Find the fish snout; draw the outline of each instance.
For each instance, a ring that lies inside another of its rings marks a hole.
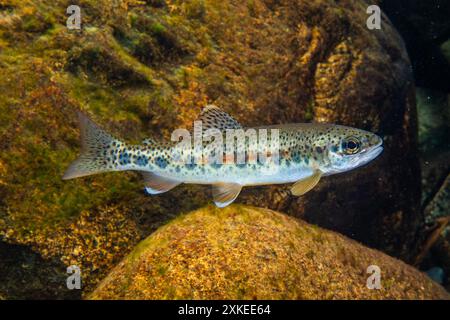
[[[377,147],[382,146],[383,142],[383,140],[380,136],[373,134],[369,140],[369,145],[372,147]]]

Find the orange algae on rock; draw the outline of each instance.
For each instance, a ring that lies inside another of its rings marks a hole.
[[[367,248],[356,242],[338,234],[271,210],[239,205],[234,205],[221,209],[209,206],[174,219],[139,244],[123,261],[118,264],[89,297],[91,299],[449,299],[448,293],[424,274],[410,266],[378,251]],[[381,268],[381,290],[371,290],[367,288],[367,267],[375,264]]]

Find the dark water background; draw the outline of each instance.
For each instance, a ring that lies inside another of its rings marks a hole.
[[[382,8],[404,39],[414,72],[419,128],[419,147],[422,175],[422,206],[427,215],[427,222],[431,224],[441,217],[449,216],[449,194],[448,178],[450,171],[450,50],[450,1],[442,0],[419,1],[415,0],[398,0],[396,1],[383,1]],[[448,247],[443,244],[441,238],[422,263],[421,268],[428,271],[432,277],[447,286],[449,285],[449,258]],[[449,239],[448,226],[442,234],[443,238]],[[436,195],[440,190],[439,199],[435,199]],[[439,205],[433,205],[433,200],[437,201]]]

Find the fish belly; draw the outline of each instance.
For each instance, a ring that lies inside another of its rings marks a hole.
[[[200,166],[193,170],[180,172],[177,174],[171,174],[168,172],[155,172],[156,174],[183,182],[189,184],[206,184],[229,183],[237,183],[243,186],[248,186],[274,184],[280,184],[294,182],[313,174],[313,169],[306,167],[279,167],[278,169],[268,168],[255,168],[250,165],[240,167],[235,165],[224,165],[220,168],[216,169],[210,169],[206,166],[204,167]]]

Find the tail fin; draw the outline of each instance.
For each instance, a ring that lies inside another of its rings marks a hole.
[[[82,113],[78,112],[81,140],[82,146],[80,155],[69,167],[66,171],[62,179],[66,180],[113,170],[113,169],[104,153],[110,148],[112,142],[117,141],[117,140],[97,126],[95,123]]]

